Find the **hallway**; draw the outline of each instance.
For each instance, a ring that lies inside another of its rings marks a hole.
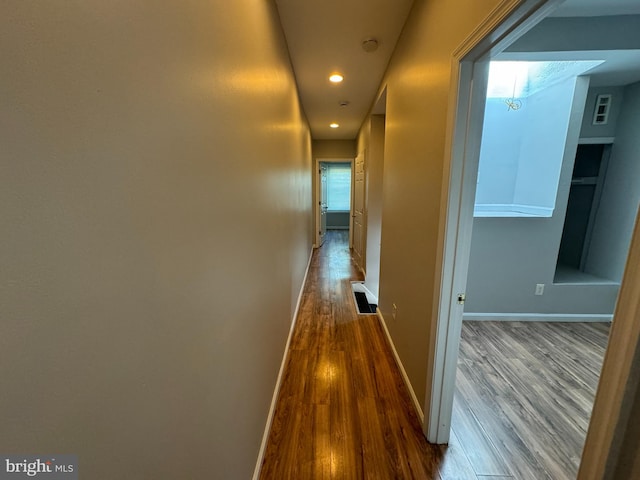
[[[491,322],[465,322],[462,335],[451,438],[448,446],[431,445],[424,439],[420,423],[377,316],[356,314],[349,281],[362,280],[348,249],[348,231],[328,231],[325,245],[314,252],[297,322],[293,333],[283,380],[261,474],[261,479],[435,479],[439,480],[573,478],[576,474],[608,335],[608,325],[595,323]]]
[[[377,317],[373,315],[357,315],[351,295],[350,281],[362,279],[350,257],[347,231],[329,231],[324,245],[314,253],[290,347],[282,385],[261,474],[261,479],[306,479],[417,478],[424,479],[441,478],[437,473],[443,450],[426,442],[418,419]]]

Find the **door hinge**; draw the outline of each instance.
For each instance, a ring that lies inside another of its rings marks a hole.
[[[461,305],[464,305],[466,298],[466,294],[464,293],[458,293],[457,296],[457,303]]]

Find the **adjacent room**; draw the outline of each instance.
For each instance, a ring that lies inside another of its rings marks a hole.
[[[452,423],[452,442],[465,450],[477,475],[498,475],[519,478],[575,478],[578,468],[640,198],[640,171],[637,160],[637,126],[640,121],[640,44],[629,42],[619,17],[611,16],[599,24],[601,30],[589,38],[572,34],[578,26],[573,18],[555,17],[543,21],[490,63],[476,191],[471,249]]]

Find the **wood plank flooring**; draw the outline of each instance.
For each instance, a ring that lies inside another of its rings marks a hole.
[[[324,245],[314,253],[300,311],[292,339],[278,402],[261,472],[261,479],[436,479],[443,449],[426,442],[421,430],[421,426],[376,315],[357,315],[352,298],[350,280],[362,280],[351,259],[346,231],[329,231]]]
[[[590,324],[583,329],[575,324],[568,330],[550,328],[533,340],[529,331],[506,325],[513,334],[504,336],[495,322],[464,326],[451,440],[448,446],[430,445],[424,438],[419,421],[376,315],[357,315],[351,294],[350,280],[362,280],[350,256],[347,231],[329,231],[324,246],[314,252],[299,314],[289,350],[280,393],[260,475],[260,479],[427,479],[446,480],[576,478],[569,476],[555,476],[575,471],[575,459],[579,457],[598,373],[607,332],[605,328]],[[578,354],[569,346],[574,335],[589,348],[577,348]],[[553,341],[555,356],[540,350]],[[531,346],[519,347],[511,342],[531,339]],[[559,433],[549,433],[548,429],[557,424],[561,426]],[[542,386],[533,379],[539,375],[543,382]],[[493,358],[505,353],[504,360]]]
[[[464,438],[462,447],[479,478],[489,475],[525,480],[553,479],[557,480],[572,479],[576,477],[609,333],[609,324],[598,323],[486,322],[463,322],[456,386],[452,429],[458,438]]]

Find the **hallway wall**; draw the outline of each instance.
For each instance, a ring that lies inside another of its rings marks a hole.
[[[450,86],[452,54],[499,2],[495,0],[479,2],[472,0],[445,2],[430,0],[416,0],[381,85],[387,87],[386,127],[382,216],[380,288],[379,306],[417,397],[421,402],[427,391],[427,378],[431,376],[435,326],[433,315],[435,279],[438,274],[439,236],[447,117],[454,93]],[[392,319],[392,307],[394,303],[398,306],[396,319]]]
[[[107,480],[118,478],[250,478],[254,468],[291,321],[312,244],[311,175],[311,142],[307,123],[302,112],[277,12],[272,1],[200,2],[196,1],[80,2],[7,0],[0,5],[0,56],[4,68],[0,80],[0,179],[0,220],[4,229],[0,260],[0,453],[77,453],[82,479]]]

